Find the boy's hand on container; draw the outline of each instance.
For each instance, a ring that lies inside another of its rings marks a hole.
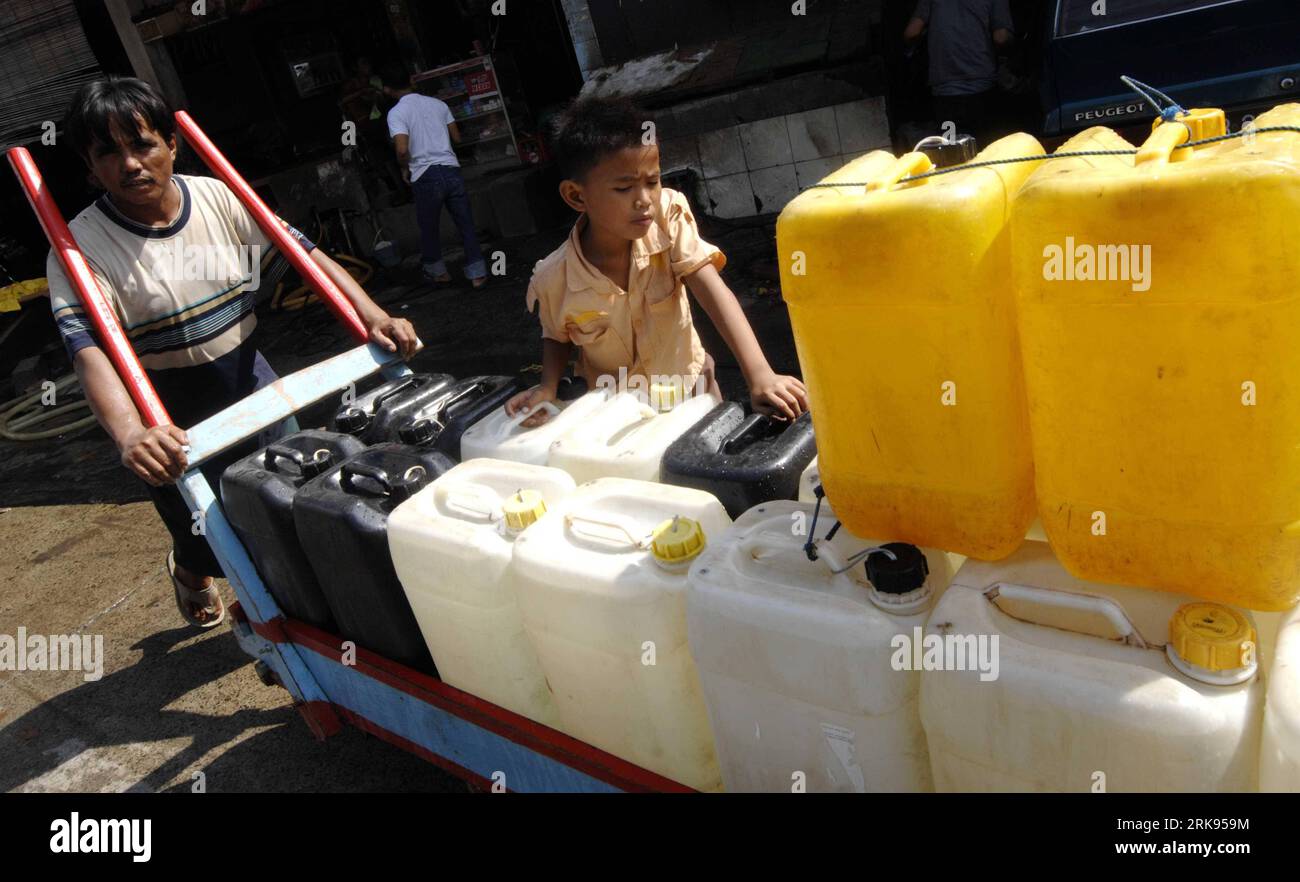
[[[416,352],[419,344],[418,337],[413,326],[408,320],[385,315],[371,323],[369,327],[370,341],[391,352],[400,350],[403,358],[408,359]]]
[[[770,371],[754,379],[750,386],[751,402],[756,411],[789,420],[793,420],[808,409],[807,390],[801,380],[792,376],[782,375]]]
[[[557,397],[557,392],[539,385],[517,394],[506,402],[505,407],[507,415],[512,417],[521,412],[530,412],[547,402],[554,402]],[[532,428],[543,424],[548,421],[551,415],[549,410],[543,408],[537,410],[520,424],[525,428]]]
[[[163,425],[150,428],[140,427],[126,438],[121,446],[121,461],[123,465],[152,486],[162,486],[176,482],[184,473],[189,463],[183,447],[189,443],[186,433],[175,425]]]

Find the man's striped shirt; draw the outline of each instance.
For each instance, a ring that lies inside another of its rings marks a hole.
[[[237,348],[255,328],[254,293],[246,287],[270,242],[226,184],[211,178],[175,174],[172,179],[182,195],[180,213],[170,226],[158,228],[141,225],[124,216],[105,194],[68,224],[72,233],[145,369],[156,370],[207,364]],[[70,286],[53,251],[46,261],[53,315],[70,355],[98,343],[84,309]],[[309,252],[315,245],[286,223],[286,227]]]

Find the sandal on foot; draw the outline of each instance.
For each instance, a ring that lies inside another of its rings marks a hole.
[[[225,615],[225,608],[214,581],[207,588],[196,590],[184,584],[177,575],[174,552],[169,552],[166,564],[168,573],[173,585],[178,610],[184,619],[190,624],[201,629],[209,629],[223,623]],[[199,620],[186,604],[201,605],[202,610],[217,610],[216,614],[205,621]]]

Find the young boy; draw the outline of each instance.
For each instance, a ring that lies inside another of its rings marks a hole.
[[[560,116],[554,145],[563,177],[559,194],[580,215],[567,241],[536,265],[527,294],[528,309],[538,305],[543,338],[543,370],[540,385],[514,396],[506,405],[507,414],[530,411],[556,398],[558,385],[576,346],[577,372],[594,389],[604,377],[661,377],[690,391],[703,375],[710,392],[719,393],[712,359],[704,350],[693,326],[687,286],[705,309],[736,358],[747,383],[754,409],[791,419],[808,409],[806,389],[799,379],[772,371],[734,294],[719,277],[726,257],[700,236],[688,202],[680,192],[660,187],[658,146],[643,143],[644,114],[627,102],[604,99],[579,99]],[[541,425],[550,417],[543,408],[524,421],[523,426]]]

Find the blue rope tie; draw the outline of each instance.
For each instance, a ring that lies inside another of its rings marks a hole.
[[[1188,111],[1169,96],[1155,88],[1125,75],[1120,79],[1135,92],[1148,101],[1156,110],[1164,122],[1175,122],[1179,117],[1187,115]]]

